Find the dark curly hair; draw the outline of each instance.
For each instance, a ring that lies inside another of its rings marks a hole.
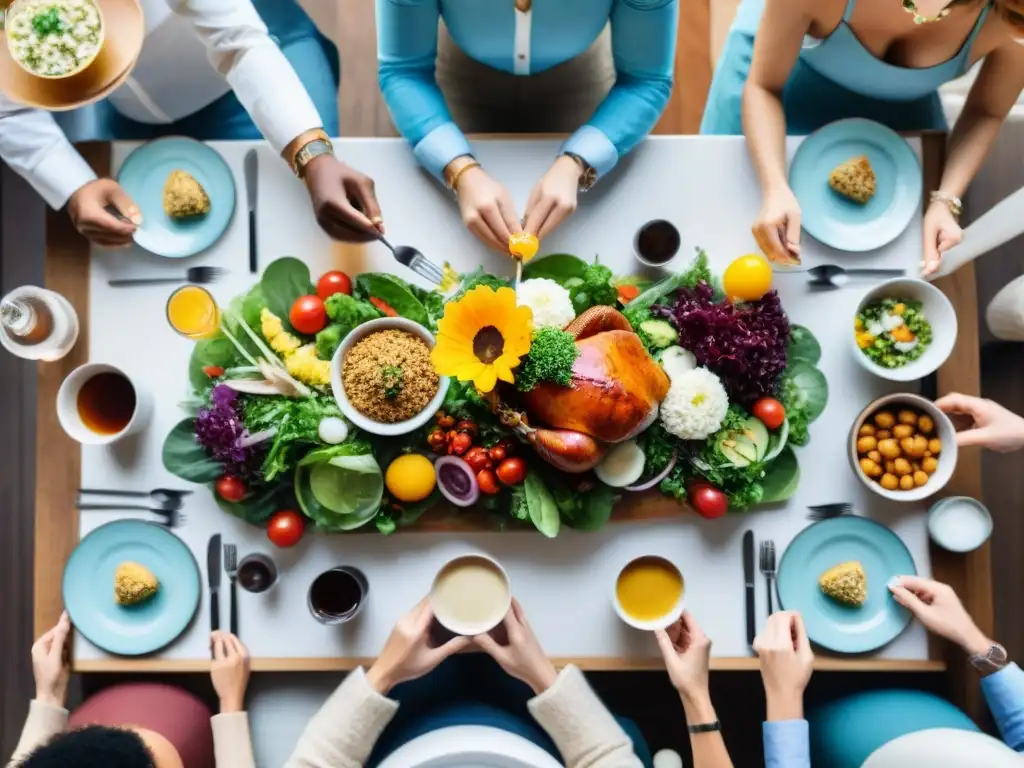
[[[90,726],[59,734],[19,763],[19,768],[156,768],[153,756],[138,734],[128,730],[99,726]]]

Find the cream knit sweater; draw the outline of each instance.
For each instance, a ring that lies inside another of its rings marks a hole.
[[[589,686],[580,670],[572,665],[562,670],[553,686],[528,703],[531,714],[550,736],[561,753],[567,768],[640,768],[641,764],[634,752],[631,741]],[[285,768],[359,768],[363,766],[377,740],[398,709],[399,703],[381,695],[369,685],[360,667],[349,674],[308,724]],[[216,715],[212,720],[217,768],[255,768],[246,713]],[[9,768],[67,727],[68,712],[63,709],[33,701],[25,727]]]

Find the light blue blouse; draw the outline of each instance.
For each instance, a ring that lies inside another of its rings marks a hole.
[[[563,150],[579,155],[602,176],[651,131],[662,113],[671,93],[679,0],[533,0],[530,47],[530,73],[538,73],[575,57],[589,48],[610,20],[614,61],[617,75],[616,83],[589,121],[565,143]],[[497,69],[514,73],[516,13],[514,0],[376,0],[380,88],[397,128],[413,147],[417,160],[440,180],[449,161],[471,152],[468,142],[453,120],[435,79],[438,21],[442,17],[452,38],[471,58]]]

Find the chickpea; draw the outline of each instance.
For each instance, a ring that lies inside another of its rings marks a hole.
[[[897,416],[897,420],[900,424],[905,425],[916,426],[918,422],[917,414],[910,410],[905,409],[900,411]]]
[[[933,474],[937,470],[938,462],[934,457],[927,457],[922,460],[921,465],[922,470],[928,474]]]
[[[928,481],[928,474],[923,471],[919,470],[913,473],[912,478],[913,476],[914,485],[917,487],[921,487],[925,485]]]
[[[890,473],[884,473],[879,482],[884,489],[892,491],[896,490],[899,486],[899,481],[895,475]]]
[[[930,434],[934,428],[934,423],[931,417],[923,414],[918,421],[918,428],[922,434]]]
[[[875,433],[875,426],[869,423],[864,423],[860,428],[858,433],[860,437],[867,436],[873,436]]]
[[[908,437],[912,437],[914,433],[914,429],[912,426],[905,424],[897,424],[892,430],[892,435],[895,439],[900,440]]]
[[[887,411],[880,411],[874,415],[874,421],[877,427],[884,429],[890,429],[895,425],[896,420],[892,413]]]
[[[880,452],[877,450],[873,450],[867,453],[867,458],[868,458],[880,465],[884,462]]]
[[[894,459],[900,456],[900,445],[893,439],[887,439],[878,442],[877,449],[885,459]]]
[[[926,450],[923,455],[926,458],[930,457],[933,455],[931,451],[930,450]]]
[[[921,470],[920,462],[916,461],[912,461],[910,462],[911,464],[912,472],[916,472]]]
[[[925,451],[927,451],[929,447],[929,440],[922,435],[914,435],[914,451],[911,456],[919,458],[923,456]]]
[[[904,491],[908,491],[914,489],[914,478],[910,475],[905,475],[899,478],[899,488]]]
[[[884,464],[885,472],[891,474],[896,474],[895,461],[893,460],[886,460]]]
[[[879,477],[882,473],[882,468],[876,463],[867,458],[862,458],[860,461],[860,466],[863,472],[869,477]]]
[[[933,438],[927,442],[927,450],[933,455],[938,455],[941,453],[942,447],[941,441],[937,438]]]
[[[884,430],[880,429],[876,431],[875,436],[878,441],[886,440],[892,437],[890,430]]]
[[[907,459],[901,457],[894,460],[895,475],[896,474],[901,477],[912,473],[912,469],[910,463]]]
[[[857,449],[859,453],[864,454],[868,453],[876,449],[877,445],[877,441],[875,437],[871,436],[863,436],[857,442]]]
[[[913,437],[908,437],[899,441],[899,447],[905,455],[914,456],[915,442]]]

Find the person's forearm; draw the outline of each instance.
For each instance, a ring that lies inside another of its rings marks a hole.
[[[804,718],[802,695],[796,694],[789,695],[777,694],[767,694],[766,699],[766,721],[771,722],[778,721],[799,720]]]
[[[22,733],[11,760],[11,765],[15,765],[67,727],[68,711],[62,707],[54,704],[33,700],[30,704],[29,712]]]
[[[765,196],[774,190],[788,186],[786,167],[786,150],[785,146],[786,126],[783,104],[779,95],[754,83],[748,81],[744,89],[742,101],[742,115],[744,131],[750,155]]]
[[[703,733],[691,733],[690,740],[694,768],[732,768],[733,764],[720,731],[710,731]],[[708,724],[715,722],[718,718],[707,691],[698,694],[681,696],[683,706],[688,726]]]
[[[983,163],[1000,131],[1004,121],[1002,117],[970,110],[966,110],[962,113],[949,137],[947,159],[942,176],[939,190],[947,195],[962,197]]]
[[[240,708],[225,712],[222,705],[221,713],[211,718],[215,757],[215,765],[219,768],[256,768],[247,714]]]

